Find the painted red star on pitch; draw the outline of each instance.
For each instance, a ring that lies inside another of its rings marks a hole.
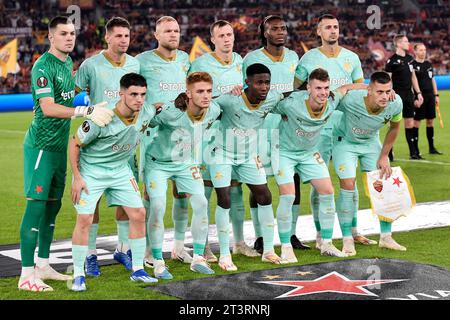
[[[38,193],[39,193],[43,192],[43,187],[38,185],[37,185],[35,189],[35,192]]]
[[[258,283],[261,283],[282,286],[287,286],[296,287],[296,288],[276,298],[286,298],[312,294],[329,292],[336,293],[360,295],[377,297],[377,295],[362,287],[372,285],[406,281],[406,279],[398,280],[351,280],[335,271],[334,271],[314,280],[300,281],[291,280],[285,281],[262,281]]]
[[[400,181],[400,179],[398,176],[397,178],[393,178],[394,182],[393,184],[398,186],[399,188],[400,186],[400,184],[404,182]]]

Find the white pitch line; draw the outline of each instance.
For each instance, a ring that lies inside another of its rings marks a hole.
[[[433,161],[425,160],[418,160],[400,159],[395,159],[395,161],[409,162],[419,164],[423,163],[427,164],[442,165],[446,166],[450,166],[450,163],[446,162]]]

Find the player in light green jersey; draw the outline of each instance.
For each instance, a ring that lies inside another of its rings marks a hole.
[[[74,281],[70,290],[77,291],[86,291],[86,286],[84,266],[88,250],[89,230],[94,218],[94,212],[101,194],[105,193],[109,206],[122,206],[129,219],[129,243],[132,254],[132,273],[129,279],[139,282],[150,283],[158,281],[146,273],[143,268],[146,243],[145,234],[145,210],[143,206],[139,189],[128,162],[129,158],[134,152],[145,129],[155,114],[155,108],[145,109],[139,114],[144,103],[147,88],[145,78],[135,73],[129,73],[120,78],[120,101],[110,103],[115,115],[111,123],[107,127],[102,128],[89,121],[85,121],[78,129],[69,146],[69,157],[73,172],[72,197],[77,213],[77,219],[72,238],[72,254],[74,265]]]
[[[356,173],[356,169],[359,159],[361,172],[369,172],[377,169],[381,170],[380,178],[389,177],[392,171],[389,164],[388,154],[398,134],[402,117],[402,101],[398,94],[394,101],[389,101],[392,90],[392,82],[390,76],[385,72],[376,72],[372,74],[368,90],[359,90],[350,92],[341,102],[338,109],[342,111],[343,115],[335,133],[332,156],[335,170],[340,180],[341,191],[336,203],[339,220],[344,239],[344,246],[343,251],[349,255],[356,255],[351,229],[353,214]],[[381,234],[379,243],[380,247],[396,250],[404,251],[407,249],[400,245],[391,237],[391,222],[380,221]],[[391,124],[382,147],[379,140],[379,130],[387,123]]]
[[[173,17],[168,16],[164,16],[157,20],[156,25],[155,37],[158,41],[158,46],[155,50],[146,51],[136,56],[140,64],[140,73],[146,78],[149,90],[149,93],[146,98],[146,106],[160,105],[174,101],[178,95],[186,90],[186,76],[190,66],[188,54],[178,49],[180,40],[180,29],[178,23]],[[175,235],[174,247],[171,254],[172,258],[188,263],[192,263],[192,257],[184,247],[185,232],[188,224],[188,200],[185,195],[181,195],[177,193],[175,184],[173,184],[174,196],[173,200],[172,215],[174,223]],[[148,129],[140,145],[140,155],[145,154],[147,146],[151,143],[156,129]],[[147,266],[152,266],[151,247],[148,237],[148,249],[145,260]],[[146,208],[148,220],[149,214],[149,206],[147,193],[145,190],[144,195],[144,205]],[[140,165],[141,175],[145,170],[145,157],[140,156]]]
[[[289,243],[292,205],[295,197],[294,170],[298,170],[302,183],[310,182],[319,194],[319,219],[322,239],[321,254],[342,257],[347,257],[332,245],[332,237],[335,215],[334,193],[327,166],[318,150],[318,146],[321,131],[328,121],[342,98],[348,90],[367,87],[363,84],[352,84],[341,87],[334,91],[330,92],[329,85],[329,74],[323,69],[319,68],[311,72],[308,81],[307,91],[300,91],[294,92],[287,98],[277,105],[274,111],[282,115],[282,120],[280,124],[280,141],[278,153],[272,154],[272,164],[276,172],[275,177],[279,187],[280,197],[277,212],[278,227],[282,246],[282,254],[281,258],[290,262],[298,262]]]
[[[234,32],[230,23],[224,20],[220,20],[213,23],[210,28],[211,41],[214,45],[214,51],[210,53],[206,53],[201,56],[192,62],[189,73],[200,71],[208,72],[211,76],[213,80],[213,96],[218,96],[229,92],[238,85],[242,86],[243,82],[242,65],[242,60],[241,56],[233,51],[234,41]],[[233,254],[241,254],[252,257],[259,256],[257,252],[246,244],[244,240],[244,227],[245,209],[241,184],[236,181],[235,173],[233,176],[231,187],[231,202],[230,215],[232,223],[234,240],[233,249]],[[203,180],[205,185],[205,194],[209,202],[213,190],[213,186],[209,172],[209,165],[203,163],[201,167]],[[203,147],[208,148],[209,144],[214,141],[214,133],[218,133],[220,121],[216,121],[213,125],[213,129],[216,129],[212,135],[211,139],[205,139]],[[205,249],[205,256],[209,262],[217,262],[217,258],[212,252],[208,244]],[[208,215],[211,222],[211,212],[208,207]]]
[[[85,60],[81,65],[76,74],[75,83],[78,90],[88,90],[91,104],[95,104],[102,101],[107,101],[113,108],[115,104],[109,103],[118,101],[119,97],[120,84],[117,80],[127,73],[139,73],[139,61],[126,53],[130,43],[130,24],[126,19],[119,17],[114,17],[105,24],[105,40],[107,44],[107,49]],[[122,264],[130,271],[132,266],[128,239],[128,232],[129,226],[128,217],[120,206],[116,208],[116,216],[118,240],[118,244],[113,256],[115,260]],[[97,205],[94,217],[94,221],[90,228],[89,237],[89,251],[86,263],[86,272],[88,276],[100,276],[100,270],[97,260],[96,242],[99,218],[98,203]],[[136,155],[131,155],[130,161],[136,180],[138,180],[137,167],[135,167],[136,161]]]
[[[295,72],[299,61],[297,53],[285,47],[287,40],[288,33],[285,21],[280,16],[272,15],[265,18],[260,26],[260,33],[263,47],[248,53],[245,57],[243,66],[244,74],[247,67],[254,63],[261,63],[268,67],[271,72],[271,90],[275,90],[282,93],[293,91],[295,81]],[[265,142],[260,146],[261,149],[259,153],[266,171],[266,175],[273,176],[273,170],[271,164],[271,150],[277,145],[279,141],[272,141],[272,137],[278,137],[278,128],[281,118],[279,114],[268,114],[265,120],[261,134],[266,134],[266,139],[260,139]],[[290,242],[295,249],[309,249],[309,246],[303,244],[296,236],[296,229],[299,212],[300,196],[300,181],[298,175],[295,175],[296,191],[296,196],[292,210],[292,224],[290,228],[291,235]],[[256,239],[254,247],[261,254],[263,249],[263,244],[260,227],[257,217],[257,206],[252,196],[250,196],[250,208],[252,215],[252,221],[254,225]]]
[[[333,15],[325,14],[318,19],[317,34],[321,39],[322,46],[310,50],[304,54],[300,60],[296,73],[297,78],[301,81],[297,84],[301,84],[307,80],[309,74],[316,68],[323,68],[329,73],[330,79],[330,89],[334,90],[339,87],[346,84],[364,82],[363,73],[358,55],[351,51],[340,46],[338,42],[339,36],[339,22]],[[333,113],[332,118],[322,130],[319,145],[319,150],[324,161],[328,164],[331,158],[331,154],[333,139],[333,125],[339,121],[340,111]],[[354,239],[358,243],[368,245],[377,243],[359,234],[357,230],[357,212],[359,196],[356,188],[355,191],[355,207],[353,212],[354,216],[352,223],[352,231]],[[315,189],[311,189],[311,206],[313,213],[317,234],[317,239],[316,246],[318,247],[320,243],[320,227],[318,223],[318,194]]]
[[[208,218],[207,209],[208,203],[204,193],[204,187],[199,166],[202,162],[203,148],[202,144],[204,135],[207,135],[213,123],[220,114],[220,108],[215,104],[211,102],[213,81],[206,72],[194,72],[188,76],[186,82],[187,108],[183,111],[175,107],[173,103],[163,105],[160,112],[151,122],[151,126],[157,126],[158,130],[153,142],[146,150],[145,182],[150,201],[149,233],[151,241],[155,277],[163,279],[172,279],[172,275],[168,270],[165,264],[162,253],[162,247],[164,236],[164,216],[166,208],[167,179],[173,179],[177,185],[179,191],[190,195],[190,201],[193,211],[191,229],[193,240],[194,254],[190,269],[195,272],[210,274],[214,273],[203,256],[208,232]]]
[[[103,108],[101,104],[90,107],[80,106],[73,108],[73,102],[75,95],[75,86],[72,72],[73,64],[69,54],[73,50],[75,43],[75,28],[72,22],[66,17],[59,16],[52,19],[49,24],[49,33],[50,49],[35,62],[31,72],[33,107],[34,118],[25,136],[24,143],[24,189],[27,202],[25,213],[22,220],[20,229],[22,270],[18,285],[18,289],[37,292],[54,290],[42,281],[46,279],[59,280],[67,280],[71,278],[58,273],[49,265],[50,246],[53,238],[56,217],[61,207],[61,200],[65,186],[68,138],[71,118],[84,116],[91,119],[99,125],[104,126],[112,120],[112,111]],[[34,257],[38,238],[39,242],[38,258],[35,265]]]

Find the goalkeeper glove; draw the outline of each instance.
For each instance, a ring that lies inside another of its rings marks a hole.
[[[85,106],[78,106],[75,108],[74,115],[72,119],[80,117],[84,117],[91,120],[96,124],[101,127],[103,127],[112,121],[112,117],[114,116],[114,112],[106,108],[107,102],[102,102],[95,105],[87,107]]]

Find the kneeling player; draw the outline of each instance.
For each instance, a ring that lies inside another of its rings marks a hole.
[[[153,263],[155,277],[162,279],[173,279],[172,275],[168,270],[162,257],[162,246],[164,235],[164,216],[166,208],[167,179],[173,179],[177,186],[178,192],[190,194],[190,201],[193,211],[191,230],[193,239],[194,255],[190,267],[191,271],[207,274],[214,273],[203,256],[205,247],[208,230],[207,200],[204,194],[204,187],[199,166],[201,159],[197,159],[200,153],[203,137],[220,114],[220,110],[217,105],[211,104],[212,90],[212,80],[208,73],[202,72],[194,72],[186,79],[188,103],[185,110],[180,110],[172,104],[166,104],[162,106],[161,111],[151,122],[152,127],[158,126],[157,133],[151,145],[145,151],[145,179],[146,189],[150,199],[150,215],[148,223],[152,254],[154,259]]]
[[[392,171],[389,163],[388,154],[393,145],[398,133],[402,116],[402,99],[397,95],[395,101],[389,101],[392,90],[392,84],[390,76],[385,72],[375,72],[371,77],[370,84],[367,90],[359,90],[350,92],[341,102],[338,109],[344,112],[342,118],[336,130],[335,141],[333,145],[333,160],[336,172],[340,180],[340,194],[337,200],[337,210],[339,221],[343,235],[344,246],[343,251],[349,255],[355,255],[356,251],[351,231],[354,202],[355,182],[357,163],[359,159],[362,172],[369,172],[377,169],[381,170],[381,179],[385,174],[388,178]],[[391,236],[391,222],[380,221],[381,234],[378,246],[394,250],[406,251],[406,248],[398,244]],[[382,147],[379,141],[379,129],[389,122],[390,126]]]
[[[143,263],[146,243],[145,234],[145,214],[138,186],[128,163],[128,159],[134,152],[139,142],[141,133],[155,114],[155,108],[150,108],[146,114],[141,114],[137,122],[138,113],[143,105],[147,87],[145,79],[140,74],[130,73],[123,76],[120,81],[120,100],[115,104],[113,121],[106,127],[101,128],[90,121],[85,121],[79,128],[69,146],[69,156],[73,172],[72,199],[78,214],[72,240],[72,253],[74,264],[74,282],[72,286],[73,291],[86,291],[84,264],[88,251],[88,244],[89,230],[92,223],[96,205],[101,195],[105,192],[109,206],[122,206],[130,219],[129,240],[132,256],[132,274],[129,278],[133,281],[149,283],[158,281],[151,277],[143,270]]]
[[[298,262],[291,248],[284,248],[285,244],[289,243],[292,207],[295,197],[294,170],[297,170],[303,183],[310,182],[319,194],[319,208],[318,217],[322,241],[320,246],[321,254],[342,257],[347,256],[332,245],[332,237],[335,215],[334,192],[327,166],[318,150],[318,144],[320,137],[320,133],[338,104],[348,90],[364,88],[364,84],[351,84],[340,87],[330,95],[330,79],[327,71],[319,68],[311,72],[308,81],[308,91],[302,91],[294,92],[275,107],[274,112],[281,114],[279,157],[272,155],[272,164],[276,171],[275,177],[279,187],[280,199],[277,211],[278,228],[282,246],[283,258],[291,262]]]

